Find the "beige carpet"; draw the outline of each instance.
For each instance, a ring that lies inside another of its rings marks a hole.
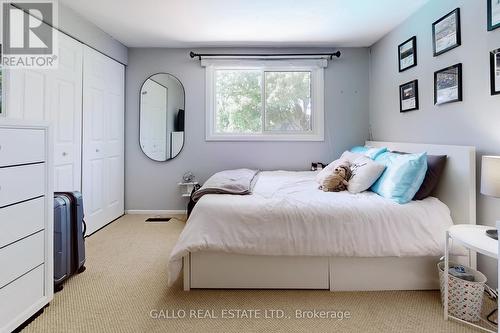
[[[167,262],[169,253],[185,223],[178,220],[169,223],[159,224],[143,223],[146,217],[129,215],[122,218],[87,239],[87,270],[66,282],[63,291],[59,292],[44,313],[29,325],[23,332],[225,332],[261,332],[265,331],[282,332],[468,332],[472,329],[452,321],[445,322],[442,318],[442,312],[438,292],[371,292],[347,293],[323,291],[229,290],[194,290],[190,292],[182,291],[180,280],[173,288],[167,288]],[[214,310],[214,315],[221,316],[224,309],[260,310],[262,315],[265,310],[282,310],[291,319],[227,319],[165,318],[167,314],[172,318],[173,312],[182,315],[182,310],[186,311],[188,317],[190,309]],[[351,318],[342,320],[332,319],[295,319],[295,310],[307,310],[350,311]],[[154,314],[161,310],[164,318],[154,319],[150,316],[152,309]]]

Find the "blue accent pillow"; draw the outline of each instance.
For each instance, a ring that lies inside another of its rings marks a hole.
[[[352,148],[351,147],[350,152],[355,153],[364,154],[367,150],[368,152],[368,147],[364,146],[356,146]]]
[[[384,164],[386,168],[384,172],[371,188],[372,191],[386,198],[391,199],[400,204],[404,204],[411,201],[421,186],[425,177],[427,169],[427,158],[426,153],[414,154],[407,154],[403,155],[390,152],[385,152],[377,157],[375,160],[380,163]]]
[[[379,155],[384,153],[388,150],[387,149],[386,147],[377,148],[379,147],[361,146],[356,146],[349,150],[353,153],[357,153],[362,154],[372,159],[372,160],[376,159]]]

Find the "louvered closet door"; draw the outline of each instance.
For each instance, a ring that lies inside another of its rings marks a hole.
[[[72,191],[81,190],[81,138],[82,116],[82,61],[83,53],[82,44],[58,31],[59,43],[59,67],[52,69],[41,70],[31,69],[5,69],[5,77],[6,117],[12,119],[21,119],[37,121],[46,120],[51,123],[54,140],[54,190],[59,191]]]
[[[124,211],[124,66],[105,56],[89,48],[84,46],[83,109],[83,169],[82,178],[85,215],[88,234],[92,233],[122,215]]]

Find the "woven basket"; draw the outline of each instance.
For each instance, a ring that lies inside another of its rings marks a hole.
[[[478,322],[480,319],[481,310],[483,301],[484,287],[487,280],[485,276],[480,272],[464,266],[466,272],[474,275],[474,282],[463,280],[449,274],[448,301],[448,310],[450,315],[471,322]],[[442,304],[444,304],[444,288],[445,284],[444,273],[444,262],[440,262],[437,266],[438,266]],[[449,267],[455,266],[456,264],[450,262]]]

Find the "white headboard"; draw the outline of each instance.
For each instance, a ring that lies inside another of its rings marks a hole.
[[[441,145],[388,142],[367,141],[365,145],[376,147],[386,147],[392,151],[397,151],[413,153],[426,152],[430,155],[447,155],[448,157],[444,172],[437,189],[435,195],[450,208],[452,217],[455,224],[476,224],[476,171],[475,148],[470,146]]]

